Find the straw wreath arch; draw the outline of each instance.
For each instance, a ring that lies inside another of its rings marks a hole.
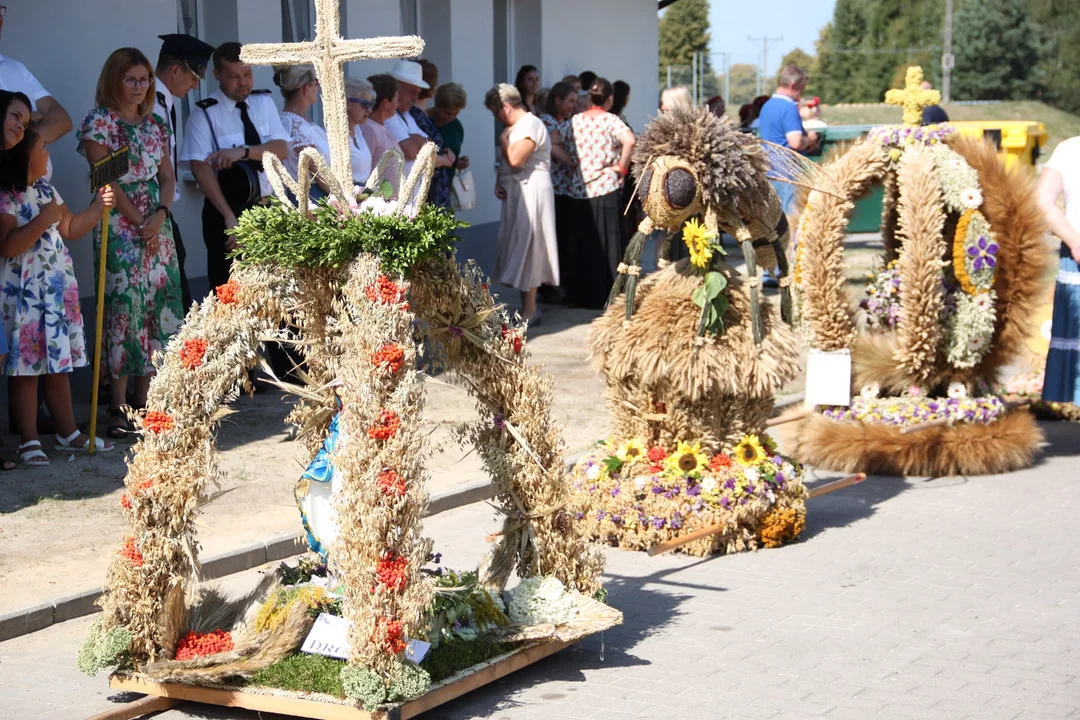
[[[828,352],[851,351],[854,399],[850,408],[819,408],[793,427],[794,455],[806,463],[843,470],[927,475],[1001,473],[1029,465],[1042,436],[1028,413],[1011,409],[990,390],[999,384],[999,372],[1021,350],[1048,260],[1043,240],[1045,227],[1034,201],[1031,178],[1020,169],[1008,171],[990,143],[961,137],[948,126],[905,126],[878,127],[825,169],[842,191],[842,198],[811,191],[799,222],[795,269],[796,301],[800,325],[813,348]],[[853,204],[874,182],[884,183],[882,230],[885,251],[856,311],[851,308],[845,291],[844,236]],[[918,87],[922,72],[913,67],[908,75],[908,91]],[[934,101],[920,94],[918,102]]]
[[[529,362],[523,329],[491,296],[481,271],[471,262],[461,269],[449,252],[455,223],[449,214],[424,206],[410,219],[404,203],[382,216],[387,201],[374,195],[355,209],[323,203],[308,215],[279,204],[246,212],[238,232],[247,255],[230,280],[190,313],[183,328],[160,357],[120,503],[131,527],[112,559],[101,607],[105,612],[84,649],[86,656],[118,659],[152,679],[181,683],[239,675],[279,658],[281,647],[295,648],[311,624],[300,621],[271,637],[246,627],[242,640],[212,668],[202,661],[178,662],[177,645],[184,629],[199,626],[206,599],[197,582],[199,566],[195,522],[202,499],[219,476],[214,449],[214,432],[256,362],[259,343],[269,339],[296,343],[304,357],[305,388],[289,420],[298,426],[308,459],[314,456],[337,412],[341,435],[331,459],[344,481],[336,501],[341,533],[330,551],[332,569],[344,588],[343,615],[349,622],[349,664],[392,685],[403,669],[404,638],[412,637],[433,596],[434,581],[422,572],[432,545],[422,534],[420,519],[427,501],[422,386],[416,363],[425,339],[434,365],[459,372],[484,419],[461,430],[475,446],[496,486],[496,504],[507,520],[480,572],[481,584],[499,593],[516,569],[520,577],[553,576],[571,590],[590,596],[598,592],[603,553],[583,536],[566,509],[563,442],[550,413],[552,381]]]

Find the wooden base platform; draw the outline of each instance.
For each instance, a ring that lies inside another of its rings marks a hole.
[[[437,685],[428,693],[414,700],[382,710],[371,712],[352,706],[323,701],[314,696],[309,699],[290,694],[255,693],[243,688],[225,689],[199,687],[168,683],[159,683],[128,676],[115,675],[110,678],[110,688],[178,701],[186,701],[275,713],[316,720],[407,720],[532,664],[557,652],[576,642],[550,641],[519,650],[491,664],[480,666],[476,672],[466,674],[453,681]],[[111,715],[115,718],[132,718],[140,716],[128,713]],[[119,707],[116,712],[124,713]]]

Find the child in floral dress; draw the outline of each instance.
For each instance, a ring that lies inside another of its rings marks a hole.
[[[24,465],[43,466],[49,463],[37,434],[37,377],[43,376],[45,402],[57,426],[56,444],[61,449],[82,451],[88,449],[90,439],[78,430],[74,418],[68,373],[87,364],[78,288],[70,255],[63,242],[84,236],[101,219],[104,207],[114,205],[111,189],[104,188],[85,211],[75,216],[45,178],[49,157],[42,138],[30,127],[17,147],[6,152],[0,168],[0,307],[5,335],[11,347],[3,367],[11,379],[12,402],[21,438],[18,457]],[[97,452],[113,450],[113,446],[96,437]]]

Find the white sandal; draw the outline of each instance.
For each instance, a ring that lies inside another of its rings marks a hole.
[[[32,440],[22,444],[18,448],[19,460],[22,465],[33,467],[40,467],[47,466],[51,463],[48,457],[42,450],[42,446],[39,440]]]
[[[74,441],[83,433],[77,429],[73,434],[66,438],[57,435],[55,436],[57,447],[68,451],[85,452],[89,450],[89,440],[83,445],[73,445]],[[97,452],[111,452],[115,447],[100,438],[93,438],[96,441],[95,448]]]

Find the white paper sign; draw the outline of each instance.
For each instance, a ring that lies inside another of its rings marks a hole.
[[[431,647],[430,643],[419,640],[410,640],[405,648],[406,659],[418,664],[422,661]]]
[[[318,617],[300,649],[305,653],[322,655],[342,659],[347,659],[348,653],[348,645],[347,636],[349,624],[345,619],[337,616],[322,613]]]
[[[811,350],[808,358],[805,401],[807,405],[849,406],[851,401],[851,356],[849,350],[826,352]]]

